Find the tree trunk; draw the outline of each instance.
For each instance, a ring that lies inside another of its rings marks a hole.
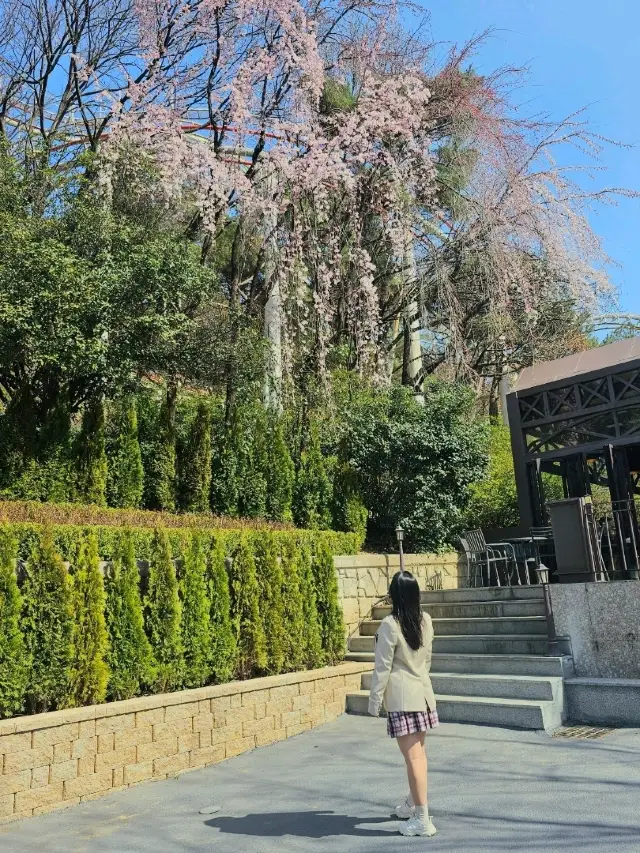
[[[272,166],[268,165],[269,173],[266,178],[266,192],[269,204],[264,220],[265,242],[265,263],[264,268],[265,288],[267,296],[264,311],[264,335],[269,343],[268,362],[265,376],[264,391],[264,402],[267,407],[280,413],[282,407],[282,380],[283,374],[282,351],[282,330],[283,322],[281,293],[277,267],[277,210],[272,209],[271,205],[276,188],[276,175]]]
[[[418,302],[415,296],[418,279],[417,265],[411,236],[409,234],[405,243],[404,264],[405,270],[404,279],[406,292],[414,297],[408,302],[405,312],[405,341],[403,357],[403,384],[410,385],[413,389],[419,402],[424,402],[421,394],[423,377],[422,362],[421,331],[420,316]]]

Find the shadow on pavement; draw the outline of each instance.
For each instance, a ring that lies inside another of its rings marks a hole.
[[[241,817],[218,817],[204,822],[206,825],[227,834],[262,837],[297,836],[307,838],[322,838],[334,836],[386,837],[398,832],[399,822],[391,818],[372,818],[354,817],[329,811],[308,811],[304,812],[284,812],[251,814]],[[380,824],[387,824],[389,829],[381,830],[376,827]]]

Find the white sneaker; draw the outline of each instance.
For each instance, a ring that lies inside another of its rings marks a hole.
[[[403,825],[399,830],[401,835],[408,837],[430,837],[436,834],[437,831],[430,818],[427,819],[426,823],[419,818],[414,816]]]
[[[414,813],[414,807],[409,804],[409,798],[407,797],[401,804],[397,806],[395,810],[395,814],[398,818],[403,820],[407,820],[413,817]]]

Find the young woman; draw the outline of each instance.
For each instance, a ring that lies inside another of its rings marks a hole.
[[[388,716],[387,733],[396,739],[406,763],[410,794],[396,810],[396,815],[407,821],[399,831],[406,836],[432,836],[437,832],[429,816],[427,801],[427,760],[424,744],[426,731],[436,727],[438,723],[435,698],[429,674],[432,653],[433,629],[431,618],[421,610],[421,595],[418,583],[411,573],[400,571],[393,577],[390,587],[392,614],[384,619],[376,636],[375,664],[369,702],[369,713],[378,718],[383,702]]]

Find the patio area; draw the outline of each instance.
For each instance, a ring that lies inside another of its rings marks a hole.
[[[615,848],[618,853],[636,853],[640,848],[640,730],[618,730],[598,740],[553,739],[542,733],[459,725],[442,725],[429,739],[431,810],[439,834],[431,839],[405,839],[397,834],[398,822],[390,817],[391,808],[404,792],[403,771],[396,745],[385,736],[385,721],[346,716],[310,733],[173,780],[141,785],[104,799],[0,828],[0,849],[17,853],[200,853],[213,850],[217,853],[304,853],[321,850],[325,853],[378,853],[425,845],[441,851],[484,853],[522,849],[530,853],[603,853]],[[199,813],[218,808],[214,814]]]

